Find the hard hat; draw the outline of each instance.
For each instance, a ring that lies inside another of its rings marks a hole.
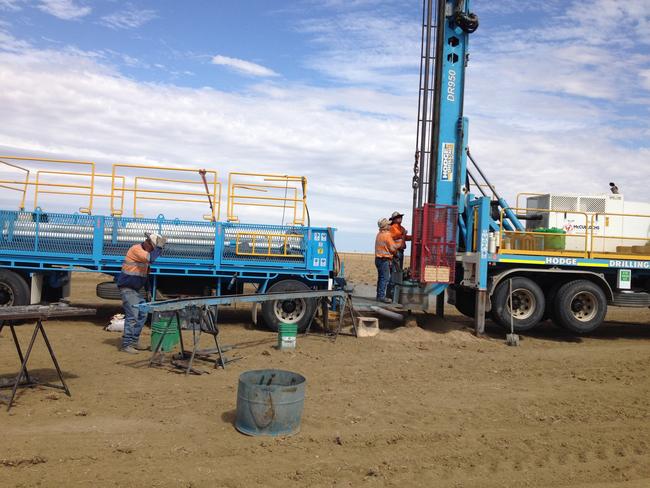
[[[156,247],[163,247],[166,242],[166,239],[159,234],[152,232],[145,232],[145,237]]]
[[[405,216],[404,215],[404,214],[397,212],[399,211],[394,211],[391,215],[390,219],[391,221],[397,218]]]
[[[390,223],[388,219],[384,218],[378,220],[377,224],[380,229],[386,228],[390,226]]]

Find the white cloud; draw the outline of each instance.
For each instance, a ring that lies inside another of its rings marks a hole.
[[[40,0],[40,4],[38,8],[45,12],[63,20],[76,20],[86,16],[92,11],[92,7],[79,5],[73,0]]]
[[[419,58],[420,27],[417,21],[417,15],[406,18],[402,15],[379,11],[351,11],[346,11],[330,16],[303,21],[298,28],[300,32],[310,35],[321,52],[305,61],[308,67],[315,69],[335,81],[359,85],[368,85],[401,92],[413,90],[417,94],[417,73]]]
[[[164,163],[216,168],[224,179],[229,171],[251,171],[303,174],[309,178],[310,210],[313,223],[338,226],[345,235],[340,242],[354,242],[356,235],[364,244],[350,244],[348,248],[365,249],[365,234],[374,232],[376,219],[386,212],[385,205],[398,208],[409,199],[408,185],[397,191],[392,188],[395,170],[403,160],[410,166],[411,152],[411,122],[402,120],[410,100],[384,96],[380,92],[364,89],[331,89],[297,85],[258,84],[243,94],[233,94],[209,88],[191,89],[168,85],[141,83],[123,77],[101,64],[101,58],[71,50],[44,51],[29,47],[19,52],[0,52],[0,106],[13,123],[0,128],[0,145],[7,151],[41,151],[62,156],[137,163]],[[371,109],[384,111],[381,115],[367,113]],[[346,218],[333,218],[339,214]]]
[[[156,18],[157,14],[156,11],[148,9],[138,9],[131,7],[127,8],[127,9],[119,11],[113,13],[102,17],[101,22],[102,24],[114,29],[132,29],[137,28]]]
[[[641,80],[642,85],[645,89],[650,91],[650,69],[646,69],[639,72],[639,73]]]
[[[11,11],[18,11],[22,9],[21,3],[22,4],[26,1],[24,0],[0,0],[0,10]]]
[[[225,66],[243,74],[258,77],[271,77],[280,76],[276,72],[262,65],[241,59],[220,55],[216,55],[211,60],[212,64]]]

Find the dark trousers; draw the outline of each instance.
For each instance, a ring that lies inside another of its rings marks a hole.
[[[386,259],[375,257],[375,265],[377,269],[378,276],[377,285],[377,299],[380,300],[386,298],[387,287],[389,283],[390,279],[390,265],[391,259]]]
[[[393,272],[397,271],[401,272],[403,268],[404,258],[404,251],[405,250],[402,249],[398,250],[393,259],[393,265],[394,267]]]

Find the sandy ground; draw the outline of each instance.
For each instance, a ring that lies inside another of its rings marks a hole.
[[[518,348],[505,347],[501,331],[490,324],[488,339],[475,339],[467,329],[468,321],[449,308],[446,321],[420,315],[420,328],[398,328],[384,321],[381,335],[367,340],[341,336],[335,344],[321,336],[299,337],[295,353],[274,350],[275,335],[245,327],[250,315],[244,308],[224,313],[223,342],[239,345],[231,354],[245,358],[209,375],[184,377],[165,367],[148,369],[146,352],[136,357],[117,352],[119,335],[102,330],[111,315],[119,311],[119,304],[93,298],[98,275],[76,276],[72,302],[100,306],[97,318],[50,322],[47,329],[72,392],[71,399],[56,390],[37,388],[21,390],[12,412],[0,411],[0,487],[96,486],[143,487],[357,486],[380,487],[650,487],[650,311],[612,309],[606,325],[589,338],[575,339],[549,324],[525,339]],[[271,367],[294,370],[308,377],[307,393],[301,434],[284,438],[248,438],[233,429],[238,375],[245,370]],[[0,335],[0,377],[8,378],[18,372],[17,358],[7,330]],[[346,256],[346,270],[361,281],[374,279],[370,256]],[[55,378],[40,340],[30,368],[41,380]],[[32,327],[19,327],[21,341],[26,341]]]

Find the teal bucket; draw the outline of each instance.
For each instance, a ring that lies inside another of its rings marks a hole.
[[[283,370],[268,369],[244,372],[240,375],[238,384],[236,418],[235,426],[238,431],[246,435],[257,436],[261,435],[272,436],[292,435],[299,433],[304,404],[306,378],[300,374]]]
[[[278,331],[278,349],[296,349],[296,343],[297,333],[298,329],[297,324],[292,324],[280,323]]]

